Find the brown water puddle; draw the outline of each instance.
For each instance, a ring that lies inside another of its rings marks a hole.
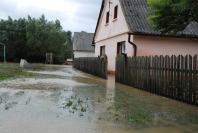
[[[78,71],[69,66],[65,67],[53,66],[40,66],[30,72],[33,72],[39,74],[33,78],[27,78],[11,80],[0,82],[0,133],[66,133],[64,132],[73,133],[165,133],[169,132],[174,133],[193,133],[198,131],[198,108],[193,106],[158,96],[117,83],[114,82],[114,77],[110,76],[107,81]]]

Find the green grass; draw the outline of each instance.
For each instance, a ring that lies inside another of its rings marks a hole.
[[[27,77],[32,76],[32,74],[27,72],[23,70],[21,70],[23,69],[19,67],[19,64],[6,64],[0,63],[0,81],[3,80],[11,78],[23,77]]]

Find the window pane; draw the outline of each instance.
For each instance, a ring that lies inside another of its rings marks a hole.
[[[126,49],[125,42],[122,42],[122,53],[125,53]]]
[[[106,23],[109,23],[109,12],[107,12],[106,17]]]
[[[119,42],[117,45],[117,55],[121,54],[121,46]]]
[[[126,53],[126,48],[125,41],[121,42],[118,42],[117,45],[117,55],[124,53]]]
[[[100,56],[106,55],[105,54],[105,46],[101,46],[100,49]]]
[[[115,6],[114,11],[114,19],[116,19],[118,14],[118,6]]]

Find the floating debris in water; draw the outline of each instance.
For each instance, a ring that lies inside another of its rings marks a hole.
[[[101,99],[99,97],[97,101],[99,103],[101,103]]]
[[[81,116],[81,117],[85,115],[82,113],[80,113],[79,116]]]
[[[26,102],[26,105],[30,103],[31,99],[31,97],[29,97]]]
[[[3,102],[3,100],[0,96],[0,104],[4,103]]]
[[[19,103],[16,102],[13,102],[5,104],[5,110],[9,110],[11,108],[15,105]]]
[[[20,96],[26,93],[23,91],[18,91],[20,92],[16,92],[15,95]]]

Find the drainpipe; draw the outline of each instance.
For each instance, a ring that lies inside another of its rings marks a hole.
[[[135,43],[131,42],[131,35],[133,35],[129,33],[128,36],[128,42],[133,46],[134,50],[134,55],[136,58],[137,54],[137,47]]]

